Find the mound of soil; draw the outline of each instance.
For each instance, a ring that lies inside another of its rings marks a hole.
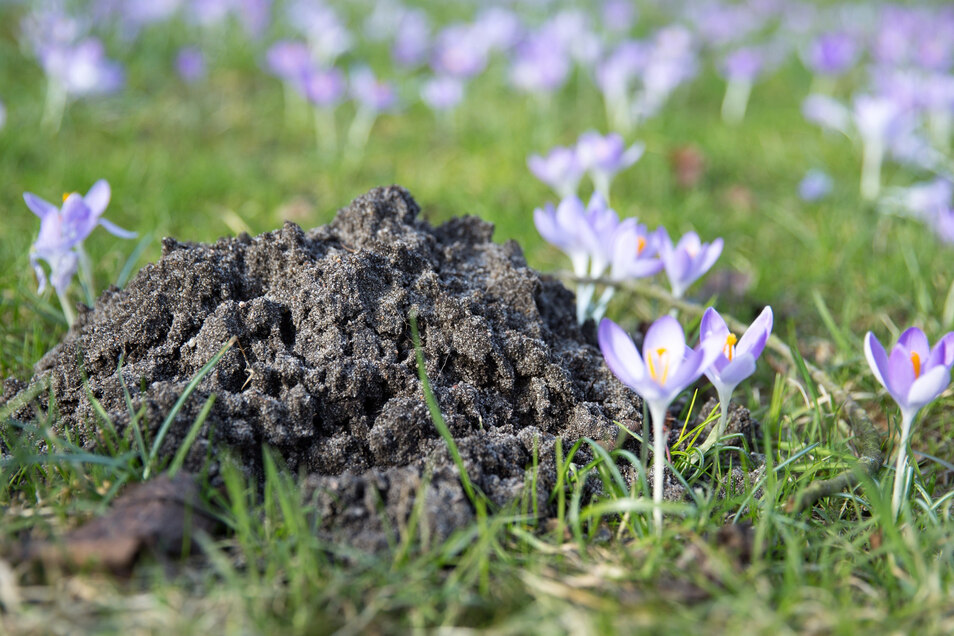
[[[386,530],[401,531],[417,501],[423,530],[438,538],[473,519],[473,508],[462,490],[457,469],[429,414],[420,383],[408,317],[417,311],[428,377],[472,482],[500,506],[529,495],[525,487],[534,452],[538,453],[538,507],[542,512],[555,478],[553,441],[559,435],[567,448],[582,436],[614,445],[619,433],[613,419],[640,430],[641,406],[637,396],[621,385],[604,365],[590,324],[586,332],[576,325],[573,296],[560,283],[529,268],[517,243],[492,243],[493,226],[475,217],[456,218],[436,228],[417,218],[420,209],[404,189],[391,187],[373,190],[339,212],[333,223],[305,232],[290,222],[279,231],[197,244],[164,239],[161,260],[143,268],[124,290],[106,291],[93,310],[84,311],[66,338],[37,364],[35,380],[47,375],[56,398],[57,427],[68,428],[71,439],[91,449],[100,443],[99,418],[82,379],[124,436],[130,419],[117,366],[122,355],[122,378],[151,438],[197,371],[234,335],[238,340],[183,406],[160,450],[164,458],[175,455],[210,393],[217,399],[186,459],[186,468],[216,475],[222,450],[227,448],[249,475],[261,480],[263,444],[274,448],[292,472],[302,476],[320,515],[322,527],[363,546],[378,547],[386,538]]]

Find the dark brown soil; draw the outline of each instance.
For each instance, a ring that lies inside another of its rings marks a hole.
[[[122,375],[136,409],[145,406],[147,433],[151,438],[192,377],[234,335],[239,340],[198,387],[176,419],[160,452],[165,459],[173,457],[209,394],[218,396],[185,465],[192,471],[208,470],[215,480],[222,452],[227,448],[251,477],[261,480],[263,444],[272,447],[303,480],[321,516],[321,527],[365,547],[382,545],[388,528],[399,534],[421,492],[424,532],[439,538],[472,519],[474,512],[460,485],[458,472],[429,414],[418,375],[408,318],[413,309],[419,316],[426,370],[472,481],[501,507],[523,497],[535,447],[539,453],[538,510],[545,512],[554,477],[554,438],[563,437],[565,449],[582,436],[614,444],[620,419],[639,430],[641,403],[605,367],[590,324],[585,332],[575,324],[573,296],[560,283],[529,268],[517,243],[492,243],[493,226],[475,217],[457,218],[435,228],[417,218],[420,209],[404,189],[391,187],[373,190],[339,212],[333,223],[305,232],[289,222],[279,231],[197,244],[164,239],[162,259],[143,268],[126,289],[106,291],[94,310],[84,312],[66,338],[37,364],[36,377],[49,376],[59,415],[56,426],[88,449],[98,446],[100,420],[89,401],[82,377],[123,435],[130,418],[116,366],[123,355]]]

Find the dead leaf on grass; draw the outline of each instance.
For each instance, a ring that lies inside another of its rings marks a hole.
[[[176,477],[161,476],[147,482],[133,486],[113,502],[105,515],[91,520],[58,539],[29,543],[23,552],[23,560],[38,562],[48,569],[72,569],[89,568],[107,570],[119,574],[128,573],[139,556],[146,551],[169,555],[178,555],[190,552],[193,547],[193,537],[198,533],[213,533],[219,525],[215,517],[204,508],[199,498],[199,488],[194,476],[180,472]]]
[[[670,164],[673,176],[678,186],[686,189],[696,187],[705,174],[705,157],[700,149],[694,146],[689,145],[676,148],[669,154]]]

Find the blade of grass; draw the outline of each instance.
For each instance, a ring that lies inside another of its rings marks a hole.
[[[462,485],[468,497],[476,508],[478,499],[475,489],[470,479],[455,441],[440,412],[440,408],[432,391],[425,369],[425,363],[418,330],[416,312],[412,312],[409,317],[413,342],[416,353],[418,372],[427,405],[436,428],[443,439],[459,472]]]
[[[195,420],[187,435],[177,451],[171,464],[168,470],[170,477],[175,476],[182,466],[189,451],[197,438],[202,425],[207,418],[210,411],[214,404],[217,395],[213,392],[207,399]]]
[[[190,382],[165,419],[158,432],[151,448],[143,474],[143,480],[148,479],[162,443],[172,423],[188,398],[204,378],[214,367],[225,354],[237,341],[237,336],[232,336],[228,342],[204,365]]]

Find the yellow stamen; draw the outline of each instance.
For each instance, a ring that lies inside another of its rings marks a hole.
[[[641,254],[645,248],[647,244],[647,242],[645,238],[641,236],[637,237],[637,255]]]
[[[62,201],[65,202],[67,198],[68,198],[70,193],[68,193],[64,192],[62,196]]]
[[[655,351],[655,355],[662,365],[662,376],[660,379],[653,362],[653,354],[651,353],[647,359],[650,376],[660,385],[664,385],[668,376],[669,364],[669,358],[668,351],[664,348],[659,348]]]
[[[738,341],[737,337],[733,333],[729,333],[726,339],[726,343],[723,348],[723,352],[729,361],[732,361],[734,354],[734,347]]]
[[[915,378],[918,378],[920,376],[921,368],[921,361],[919,356],[916,352],[912,352],[910,357],[912,364]]]

